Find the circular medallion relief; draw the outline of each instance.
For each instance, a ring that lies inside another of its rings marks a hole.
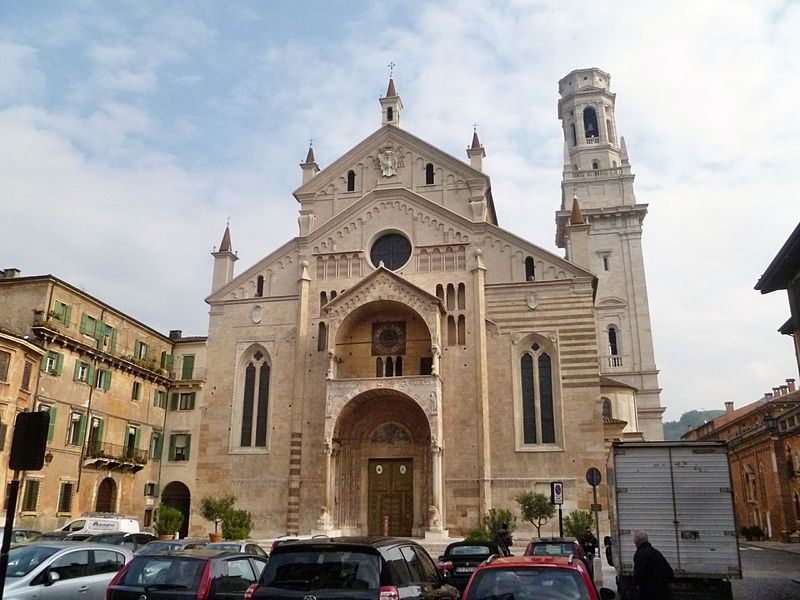
[[[375,468],[376,473],[379,475],[383,473],[383,469],[382,465],[378,464]]]
[[[378,267],[382,263],[388,269],[394,271],[405,265],[411,257],[411,243],[404,235],[396,233],[388,233],[377,238],[373,244],[370,253],[370,259],[374,267]]]

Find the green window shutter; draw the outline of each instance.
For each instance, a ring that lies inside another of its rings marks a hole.
[[[85,438],[86,431],[87,425],[87,415],[83,414],[81,417],[79,424],[78,444],[83,445]]]
[[[159,497],[160,489],[159,484],[155,483],[153,487],[154,491],[153,495],[157,497],[158,495]]]
[[[111,382],[111,378],[112,374],[111,371],[106,371],[107,376],[104,379],[103,383],[103,387],[104,391],[108,391],[110,388]]]
[[[185,436],[186,440],[185,455],[185,460],[188,461],[190,457],[191,437],[190,433]]]
[[[54,375],[58,375],[60,376],[62,372],[63,362],[64,357],[63,354],[59,353],[56,356],[55,371]]]
[[[117,337],[117,332],[115,328],[112,328],[111,331],[110,350],[109,348],[110,353],[114,354],[116,349]]]
[[[149,483],[145,483],[144,486],[144,496],[148,496],[150,494],[148,494],[150,486],[150,484]]]
[[[93,337],[99,341],[102,340],[105,332],[105,323],[100,320],[95,320],[95,327],[92,333]]]
[[[134,449],[138,450],[139,448],[140,438],[141,432],[141,428],[139,427],[140,428],[136,428],[134,438],[134,443],[133,445]]]
[[[49,410],[49,422],[47,440],[49,442],[53,440],[54,433],[56,421],[56,415],[57,411],[55,406],[51,406]]]
[[[76,359],[75,364],[73,379],[75,381],[79,380],[79,375],[80,373],[81,361]]]
[[[137,339],[136,341],[135,339],[134,350],[134,357],[139,358],[141,347],[141,341]]]
[[[197,393],[193,392],[190,395],[188,409],[194,409],[195,407],[195,398],[196,394]]]
[[[166,368],[169,372],[173,369],[174,363],[174,356],[170,354],[166,354]]]
[[[160,461],[162,457],[163,451],[163,444],[164,438],[163,434],[160,434],[156,442],[154,450],[154,458]]]
[[[40,370],[44,372],[46,372],[48,354],[45,354],[42,358],[40,362]]]
[[[168,457],[170,461],[174,461],[175,459],[176,438],[175,434],[170,436],[169,447],[169,452]]]
[[[166,355],[167,357],[166,351],[162,351],[160,355],[160,366],[162,369],[166,367]]]
[[[80,333],[91,335],[94,335],[94,330],[91,318],[85,312],[81,316]]]
[[[93,385],[95,373],[95,368],[91,363],[88,367],[87,378],[87,382],[90,386]]]
[[[170,403],[169,410],[174,411],[178,409],[178,394],[176,393],[172,393],[170,397]]]
[[[97,428],[96,439],[98,443],[101,443],[103,439],[104,419],[100,419],[99,424]]]
[[[183,357],[182,368],[182,379],[192,379],[193,375],[194,362],[195,356],[193,355],[187,355]]]
[[[66,327],[70,327],[71,317],[71,313],[72,311],[71,306],[65,304],[63,318],[63,322]]]

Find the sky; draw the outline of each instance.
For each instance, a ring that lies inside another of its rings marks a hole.
[[[324,168],[380,126],[379,96],[386,93],[390,61],[403,106],[403,128],[464,161],[475,123],[487,154],[483,169],[491,178],[499,225],[555,254],[555,212],[559,207],[563,157],[561,124],[557,117],[557,81],[576,68],[597,67],[611,74],[619,134],[626,138],[638,202],[650,205],[642,233],[654,342],[666,421],[693,409],[721,409],[726,400],[742,407],[799,373],[790,338],[776,332],[790,315],[785,291],[762,295],[752,288],[799,221],[800,157],[800,2],[765,0],[704,0],[697,2],[597,1],[461,0],[387,2],[339,1],[47,1],[4,1],[0,7],[0,268],[19,267],[23,276],[53,274],[162,332],[180,328],[185,335],[206,335],[213,248],[219,245],[228,219],[240,273],[297,234],[299,168],[312,138],[317,162]]]

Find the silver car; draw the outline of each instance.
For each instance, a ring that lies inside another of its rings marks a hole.
[[[132,552],[124,547],[101,544],[57,542],[34,543],[14,548],[9,552],[9,561],[3,596],[4,600],[104,600],[106,587],[115,574],[133,557]]]

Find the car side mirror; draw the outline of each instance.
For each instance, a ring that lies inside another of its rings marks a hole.
[[[61,579],[59,573],[51,570],[47,574],[45,580],[45,585],[48,586],[53,584]]]
[[[601,600],[612,600],[616,598],[616,595],[614,591],[608,588],[601,588],[599,591]]]

